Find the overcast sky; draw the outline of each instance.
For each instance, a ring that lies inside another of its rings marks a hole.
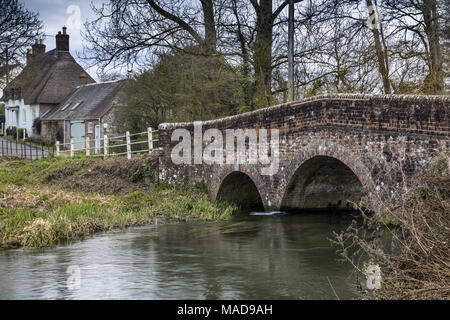
[[[44,42],[46,46],[47,51],[51,50],[55,48],[55,36],[64,26],[68,27],[67,33],[70,35],[70,51],[79,64],[85,67],[82,61],[78,58],[78,54],[82,49],[82,44],[81,29],[86,20],[91,20],[95,17],[89,4],[93,3],[97,6],[101,5],[106,0],[19,0],[24,3],[26,8],[39,13],[40,19],[43,23],[45,36]],[[95,67],[87,70],[92,77],[98,81]],[[80,28],[76,25],[78,13],[81,21]]]

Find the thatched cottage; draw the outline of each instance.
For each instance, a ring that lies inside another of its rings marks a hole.
[[[10,82],[3,92],[3,96],[0,100],[5,102],[5,127],[25,128],[28,134],[32,134],[33,122],[37,117],[42,117],[47,113],[51,111],[67,97],[71,93],[73,89],[80,85],[80,75],[83,74],[82,81],[86,83],[93,83],[95,82],[79,64],[75,60],[69,52],[69,36],[66,32],[65,26],[56,36],[56,48],[50,51],[46,52],[46,47],[41,40],[36,42],[27,53],[27,64],[20,74]]]

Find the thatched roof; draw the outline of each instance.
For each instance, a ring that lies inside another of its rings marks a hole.
[[[108,82],[88,84],[74,89],[70,95],[54,109],[42,117],[42,121],[73,120],[86,120],[99,119],[109,111],[112,107],[120,102],[120,97],[119,92],[125,81],[111,81]]]
[[[87,83],[91,83],[95,82],[75,60],[68,51],[58,51],[54,49],[38,56],[33,59],[22,71],[4,90],[2,101],[6,101],[10,99],[18,99],[23,98],[25,104],[58,104],[76,87],[80,85],[80,76],[83,71],[87,76]]]

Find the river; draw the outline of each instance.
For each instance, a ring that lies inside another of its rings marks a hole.
[[[98,234],[83,240],[44,250],[26,250],[20,249],[0,251],[0,299],[337,299],[351,299],[359,296],[350,265],[337,261],[338,257],[328,239],[333,231],[342,230],[350,223],[352,217],[347,214],[304,213],[275,216],[261,215],[240,215],[227,222],[169,224],[135,228]]]

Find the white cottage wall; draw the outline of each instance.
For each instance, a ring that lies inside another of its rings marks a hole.
[[[23,99],[21,100],[8,100],[5,106],[5,118],[6,128],[14,126],[18,128],[25,128],[28,134],[32,136],[32,128],[34,119],[38,117],[39,113],[39,105],[25,105]]]

